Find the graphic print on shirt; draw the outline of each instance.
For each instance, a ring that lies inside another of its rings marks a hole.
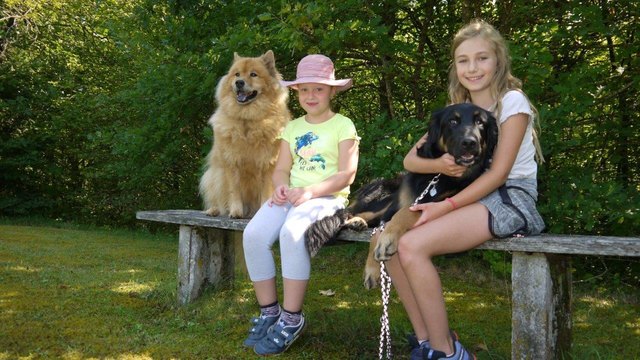
[[[298,158],[298,165],[300,170],[313,171],[318,164],[323,169],[325,169],[325,160],[321,154],[317,153],[317,149],[312,145],[314,141],[318,140],[319,136],[310,131],[303,135],[295,138],[296,139],[295,152]]]

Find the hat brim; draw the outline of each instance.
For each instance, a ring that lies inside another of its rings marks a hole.
[[[328,85],[337,88],[335,89],[339,92],[347,90],[352,87],[353,83],[352,79],[342,79],[330,80],[325,78],[315,77],[307,77],[305,78],[299,78],[295,80],[291,81],[285,81],[281,80],[280,82],[283,86],[290,87],[297,90],[297,85],[305,83],[318,83]]]

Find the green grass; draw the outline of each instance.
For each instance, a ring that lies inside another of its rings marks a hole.
[[[247,332],[249,318],[256,314],[256,304],[250,283],[242,275],[238,276],[232,289],[210,289],[194,303],[182,307],[176,305],[177,233],[150,235],[143,232],[101,229],[61,224],[13,225],[4,220],[0,224],[0,359],[255,359],[252,352],[242,348],[241,343]],[[367,291],[361,286],[362,265],[366,257],[367,245],[353,243],[324,248],[312,264],[312,277],[304,308],[310,324],[305,334],[279,359],[378,359],[379,318],[381,313],[380,290]],[[471,256],[439,260],[451,325],[460,335],[465,346],[475,351],[480,359],[510,359],[510,280],[494,277],[484,264]],[[574,289],[574,345],[572,354],[575,359],[628,359],[640,356],[640,313],[637,290],[621,294],[578,288]],[[395,294],[389,307],[395,359],[407,359],[405,337],[410,327]],[[333,297],[322,296],[320,290],[335,290]]]

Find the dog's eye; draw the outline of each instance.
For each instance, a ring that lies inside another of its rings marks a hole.
[[[475,120],[475,124],[479,126],[483,126],[484,124],[483,120],[480,118],[476,118]]]
[[[238,72],[234,74],[236,75],[234,76],[239,77],[240,75],[240,73]]]
[[[252,77],[257,77],[258,76],[257,73],[253,72],[251,72],[250,75]]]
[[[459,119],[455,118],[451,118],[450,120],[449,118],[449,124],[452,126],[457,126],[459,123]]]

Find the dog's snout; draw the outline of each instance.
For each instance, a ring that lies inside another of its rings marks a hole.
[[[236,88],[241,89],[245,86],[245,81],[243,80],[236,80],[235,83]]]
[[[462,144],[463,148],[466,150],[472,150],[476,148],[477,144],[477,143],[476,139],[467,137],[469,138],[467,138],[463,139]]]

